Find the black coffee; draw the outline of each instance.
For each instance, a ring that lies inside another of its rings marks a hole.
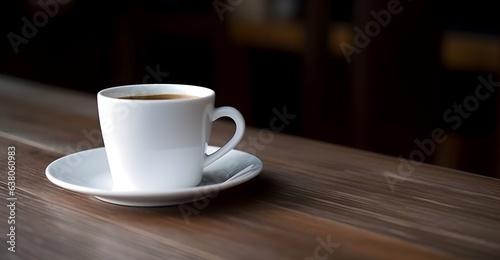
[[[180,99],[186,99],[197,98],[194,96],[182,94],[156,94],[154,95],[150,95],[134,96],[130,96],[120,97],[120,99],[124,99],[143,100],[161,100]]]

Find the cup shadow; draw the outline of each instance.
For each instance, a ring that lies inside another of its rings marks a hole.
[[[240,209],[250,210],[256,204],[257,200],[267,197],[277,185],[274,180],[271,179],[266,176],[266,171],[262,171],[262,173],[251,180],[234,187],[212,194],[207,197],[191,201],[193,202],[182,204],[169,206],[155,207],[147,207],[148,211],[173,217],[178,217],[182,219],[186,215],[183,215],[183,209],[188,211],[193,216],[213,217],[222,214],[227,214],[229,208],[232,211]]]

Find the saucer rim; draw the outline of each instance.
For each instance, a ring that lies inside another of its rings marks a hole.
[[[185,196],[196,192],[210,190],[218,191],[236,186],[240,184],[248,181],[258,175],[263,170],[263,162],[256,156],[233,148],[229,153],[241,153],[254,158],[258,163],[254,164],[256,168],[250,173],[238,178],[228,180],[221,183],[218,183],[201,186],[171,189],[163,191],[116,191],[91,187],[87,186],[77,185],[63,181],[56,177],[51,173],[51,169],[56,165],[69,157],[84,153],[96,153],[101,152],[105,153],[105,147],[98,147],[69,154],[61,157],[48,164],[45,170],[46,177],[54,184],[61,188],[75,192],[86,194],[98,197],[115,198],[131,197],[138,198],[172,196],[170,195],[181,196]],[[208,145],[211,149],[217,149],[221,147]],[[223,157],[218,160],[223,160],[224,156]]]

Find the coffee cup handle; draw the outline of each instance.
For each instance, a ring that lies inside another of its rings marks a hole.
[[[236,126],[235,132],[231,139],[224,145],[221,148],[209,155],[205,155],[204,166],[205,167],[209,165],[219,159],[224,155],[237,146],[243,136],[245,129],[245,122],[243,117],[241,113],[236,109],[232,107],[227,107],[223,107],[215,108],[212,115],[212,122],[222,117],[229,117],[235,122]]]

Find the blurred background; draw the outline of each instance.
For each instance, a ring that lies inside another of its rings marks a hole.
[[[137,83],[177,83],[202,85],[217,91],[217,106],[228,105],[237,107],[252,126],[439,165],[489,176],[500,177],[499,79],[500,73],[500,17],[494,1],[481,0],[477,1],[345,0],[151,0],[147,1],[45,0],[3,1],[0,13],[0,73],[90,93],[115,85]]]

